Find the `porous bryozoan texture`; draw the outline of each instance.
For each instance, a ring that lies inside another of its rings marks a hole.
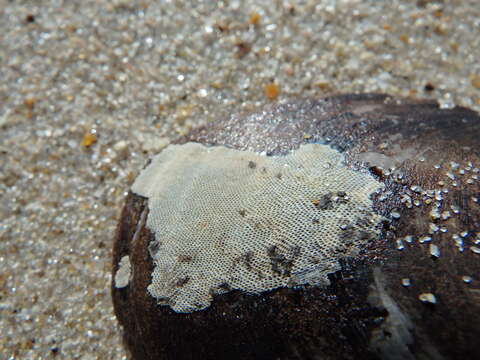
[[[114,280],[116,289],[117,288],[122,288],[128,285],[129,282],[132,274],[131,273],[131,265],[130,261],[129,256],[123,256],[120,261],[119,264],[119,268],[115,275]]]
[[[326,145],[307,144],[284,156],[267,156],[248,151],[235,150],[220,146],[211,148],[194,142],[181,145],[172,145],[154,158],[152,162],[139,176],[132,188],[135,193],[148,198],[149,213],[146,226],[155,234],[155,240],[150,245],[149,250],[155,265],[148,291],[160,304],[168,305],[177,312],[190,312],[208,307],[214,295],[221,294],[233,289],[257,293],[281,287],[307,284],[320,285],[329,283],[327,275],[340,269],[339,259],[354,255],[359,246],[378,235],[378,225],[382,218],[373,211],[370,195],[383,186],[368,173],[352,170],[344,164],[342,154]]]

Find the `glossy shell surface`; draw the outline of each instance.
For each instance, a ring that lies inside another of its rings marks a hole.
[[[156,236],[146,225],[149,213],[148,198],[131,192],[127,197],[115,240],[113,267],[114,278],[123,257],[130,256],[131,276],[127,286],[112,288],[115,312],[124,329],[125,341],[135,359],[271,359],[446,358],[473,357],[477,352],[475,344],[480,334],[480,179],[480,119],[477,113],[464,108],[440,109],[436,103],[396,98],[378,94],[338,96],[316,100],[295,100],[269,106],[254,113],[235,115],[194,131],[175,144],[197,143],[277,156],[286,155],[306,144],[317,143],[326,145],[342,154],[346,166],[355,171],[367,172],[384,187],[371,197],[373,212],[385,219],[377,236],[362,245],[358,253],[340,260],[338,270],[328,275],[329,285],[282,287],[255,294],[237,290],[214,295],[211,304],[203,310],[182,315],[161,304],[148,291],[155,265],[148,248]]]

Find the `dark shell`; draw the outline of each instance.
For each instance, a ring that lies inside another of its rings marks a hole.
[[[344,262],[341,270],[330,276],[331,286],[325,287],[282,288],[255,296],[235,291],[216,297],[208,309],[187,314],[174,313],[168,306],[159,306],[147,291],[154,265],[147,249],[154,236],[141,222],[141,212],[148,211],[146,199],[132,193],[127,196],[114,243],[113,275],[122,256],[130,255],[134,276],[127,287],[112,289],[115,313],[124,329],[125,343],[135,359],[353,359],[474,358],[478,356],[477,342],[480,337],[480,254],[470,251],[480,230],[480,181],[471,177],[480,166],[480,116],[466,108],[440,109],[435,102],[392,98],[385,95],[368,94],[336,96],[317,100],[297,100],[269,106],[256,113],[234,116],[199,129],[176,142],[183,143],[190,141],[277,154],[298,148],[300,144],[315,141],[326,143],[344,152],[350,167],[365,167],[392,192],[374,199],[375,211],[393,220],[386,223],[381,237],[368,245],[357,257]],[[435,243],[439,246],[441,257],[431,256],[428,243],[419,243],[418,238],[428,235],[430,222],[446,227],[448,232],[434,231]],[[448,220],[437,220],[425,202],[432,198],[441,204],[440,212],[451,211]],[[438,201],[433,194],[422,194],[420,189],[449,189]],[[421,293],[434,293],[436,304],[418,300]],[[404,249],[399,251],[397,241],[411,234],[415,240],[411,243],[403,242]],[[455,233],[465,242],[461,253],[452,237]],[[419,206],[405,204],[405,194],[420,202]],[[411,286],[401,286],[404,278],[411,278]],[[462,280],[463,275],[473,276],[471,284]],[[142,230],[133,241],[135,230],[139,225]],[[455,181],[447,177],[449,171],[455,176]],[[396,172],[387,171],[389,167],[396,167]]]

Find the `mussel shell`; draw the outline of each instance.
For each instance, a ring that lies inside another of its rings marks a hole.
[[[234,290],[216,297],[208,309],[186,314],[175,313],[167,306],[160,306],[147,291],[154,265],[147,249],[155,236],[146,228],[141,214],[148,212],[147,199],[130,192],[121,216],[114,243],[113,276],[117,272],[120,259],[128,254],[134,271],[129,286],[112,289],[115,314],[123,327],[125,342],[134,359],[353,359],[475,358],[478,354],[477,342],[480,337],[480,254],[476,253],[477,233],[480,238],[480,116],[466,108],[440,109],[436,102],[394,98],[380,93],[336,96],[315,100],[309,99],[291,100],[268,106],[254,113],[235,115],[200,128],[177,140],[177,144],[192,142],[267,153],[271,155],[285,154],[304,143],[315,142],[326,144],[344,153],[348,166],[359,169],[368,169],[375,178],[385,184],[385,193],[374,198],[374,210],[386,218],[381,236],[371,242],[356,257],[342,260],[342,269],[331,275],[328,287],[279,288],[256,296]],[[428,237],[432,238],[437,248],[432,251]]]

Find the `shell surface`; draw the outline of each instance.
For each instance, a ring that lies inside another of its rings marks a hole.
[[[477,113],[464,108],[440,109],[436,103],[404,99],[394,99],[385,95],[366,94],[339,96],[316,100],[295,100],[269,106],[255,113],[232,116],[194,131],[165,149],[186,149],[193,143],[199,144],[198,153],[227,148],[247,156],[241,166],[233,167],[244,174],[261,172],[258,160],[287,159],[311,145],[318,144],[335,153],[342,160],[335,165],[347,173],[362,177],[370,184],[363,200],[376,224],[367,240],[354,242],[355,246],[334,259],[336,263],[319,277],[328,281],[302,281],[292,284],[292,267],[282,273],[291,277],[285,283],[254,288],[238,285],[221,287],[230,272],[222,270],[217,283],[208,282],[210,290],[196,306],[177,308],[182,294],[166,287],[152,296],[153,275],[159,266],[172,267],[174,284],[185,286],[176,272],[196,272],[198,279],[203,265],[177,267],[177,262],[201,253],[201,248],[179,258],[178,248],[193,243],[189,237],[165,249],[165,234],[156,234],[160,224],[150,226],[150,200],[158,195],[134,188],[128,196],[119,225],[114,248],[113,275],[117,274],[122,257],[129,256],[132,274],[126,287],[112,287],[115,312],[125,330],[125,340],[134,357],[139,359],[240,358],[284,359],[337,358],[443,358],[471,357],[476,355],[475,340],[480,334],[480,306],[478,301],[480,264],[479,246],[480,240],[480,119]],[[177,219],[184,201],[177,195],[157,221],[170,231],[177,227],[166,224],[170,209],[180,206],[174,213]],[[323,203],[321,185],[318,194],[300,191],[301,203],[309,205],[312,212]],[[180,166],[182,176],[164,176],[165,181],[184,186],[189,172]],[[244,204],[234,200],[231,206],[219,207],[222,216],[243,210]],[[200,215],[209,212],[202,209],[196,197],[194,207],[186,206],[187,217],[196,211]],[[194,163],[215,166],[222,163],[207,157]],[[267,247],[263,264],[274,271]],[[284,251],[278,258],[281,264],[293,263]],[[210,250],[200,256],[210,261],[219,254]],[[431,294],[435,301],[422,301],[421,294]],[[168,249],[174,249],[171,262],[168,258]],[[196,191],[186,191],[188,201]],[[217,189],[214,175],[209,183]],[[233,183],[240,177],[234,170]],[[331,193],[346,192],[339,187]],[[250,160],[258,165],[249,167]]]

